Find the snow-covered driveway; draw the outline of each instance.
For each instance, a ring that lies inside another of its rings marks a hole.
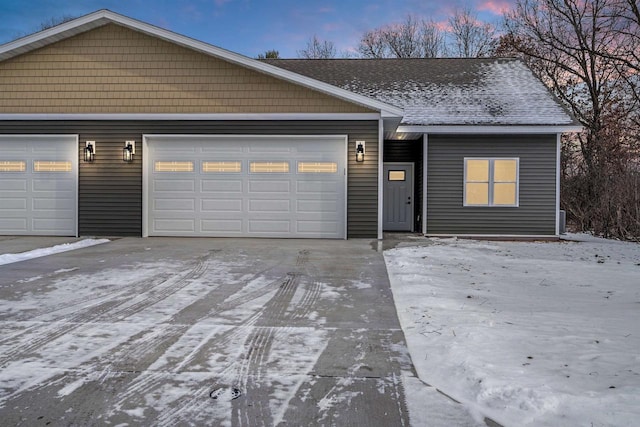
[[[422,399],[421,406],[433,410],[432,425],[474,424],[467,412],[416,380],[394,307],[382,255],[367,241],[308,241],[156,238],[152,239],[123,239],[81,250],[0,266],[0,408],[4,423],[30,425],[144,424],[149,425],[276,425],[283,421],[288,425],[409,425],[408,410],[417,405],[405,402],[406,388]]]

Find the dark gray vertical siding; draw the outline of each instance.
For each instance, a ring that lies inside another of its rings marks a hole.
[[[281,134],[322,135],[348,135],[348,196],[347,235],[352,238],[362,237],[368,238],[377,236],[378,160],[378,121],[363,121],[108,121],[10,121],[0,123],[0,133],[11,134],[79,134],[80,177],[79,190],[79,232],[84,235],[142,235],[142,162],[143,156],[141,142],[143,134],[244,134],[267,135]],[[82,152],[86,140],[95,140],[97,150],[95,164],[85,164],[82,159]],[[122,149],[126,140],[136,140],[136,154],[134,163],[128,165],[122,161]],[[364,163],[355,163],[355,140],[366,140],[366,158]]]
[[[421,220],[423,185],[423,138],[416,140],[385,140],[383,162],[409,162],[414,164],[414,231],[421,230]]]
[[[484,135],[480,136],[430,135],[428,140],[427,177],[427,234],[490,234],[513,235],[555,235],[556,184],[556,135]],[[519,191],[519,207],[463,207],[464,157],[516,157],[520,158]]]

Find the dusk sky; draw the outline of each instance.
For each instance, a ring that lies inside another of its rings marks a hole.
[[[354,51],[362,34],[366,31],[389,23],[400,22],[409,14],[445,23],[455,8],[468,8],[476,12],[481,20],[498,23],[502,12],[513,4],[515,0],[346,0],[339,1],[287,0],[80,0],[73,1],[31,0],[0,0],[0,43],[5,43],[14,39],[34,32],[42,22],[65,15],[80,16],[101,9],[107,9],[230,50],[252,57],[271,49],[279,50],[281,57],[297,57],[296,52],[306,46],[306,42],[315,34],[321,39],[334,42],[338,52]]]

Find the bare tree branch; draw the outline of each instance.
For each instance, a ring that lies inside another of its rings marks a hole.
[[[451,28],[450,32],[453,39],[453,47],[455,55],[461,57],[480,57],[489,56],[494,50],[496,39],[496,30],[489,24],[478,21],[477,15],[472,12],[468,9],[457,9],[454,14],[449,20]]]
[[[297,53],[300,58],[311,59],[325,59],[334,58],[336,55],[336,49],[334,43],[330,41],[324,40],[320,40],[315,34],[307,43],[307,48],[297,51]]]

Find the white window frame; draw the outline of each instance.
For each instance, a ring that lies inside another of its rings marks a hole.
[[[519,157],[464,157],[463,200],[463,207],[489,207],[502,208],[519,207]],[[516,162],[515,200],[515,204],[507,205],[502,204],[498,205],[494,204],[494,164],[496,160],[512,160]],[[466,193],[467,185],[467,160],[483,160],[489,162],[488,187],[488,204],[467,204],[467,197]]]

